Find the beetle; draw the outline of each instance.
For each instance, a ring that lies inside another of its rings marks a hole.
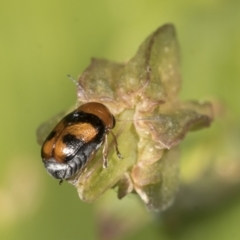
[[[108,133],[111,132],[115,143],[116,152],[118,157],[122,158],[117,146],[117,141],[115,136],[111,131],[115,125],[115,119],[114,117],[106,106],[97,102],[89,102],[82,105],[64,117],[55,127],[50,133],[42,145],[41,156],[45,167],[49,174],[53,177],[60,180],[60,184],[64,180],[70,178],[83,169],[87,162],[93,158],[99,148],[103,145],[103,167],[106,168],[108,164],[107,154],[108,156]]]

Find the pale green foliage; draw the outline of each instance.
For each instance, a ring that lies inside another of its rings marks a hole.
[[[110,148],[109,159],[109,166],[106,170],[102,166],[102,156],[101,149],[87,164],[81,172],[69,180],[77,189],[80,197],[83,201],[90,202],[95,200],[111,187],[119,186],[118,194],[119,199],[132,192],[136,192],[150,209],[158,211],[166,209],[173,201],[176,192],[178,188],[179,154],[176,146],[184,137],[189,130],[202,128],[208,126],[212,119],[211,107],[210,103],[186,102],[179,101],[178,94],[180,88],[179,53],[175,30],[173,25],[167,24],[158,29],[143,42],[136,54],[131,60],[124,64],[120,64],[100,59],[93,59],[90,65],[79,78],[78,99],[81,103],[96,101],[105,104],[116,117],[117,122],[114,132],[116,134],[119,148],[123,156],[122,160],[118,159],[114,150],[114,144],[109,133]]]

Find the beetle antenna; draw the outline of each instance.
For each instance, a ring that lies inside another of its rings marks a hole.
[[[69,74],[67,74],[67,77],[72,81],[73,81],[74,84],[78,87],[79,84],[78,81]]]
[[[78,107],[79,103],[80,102],[82,101],[80,100],[84,100],[86,101],[87,99],[85,91],[81,84],[74,78],[69,74],[67,74],[67,77],[76,85],[77,89],[77,100],[76,107]]]
[[[140,121],[153,122],[157,122],[161,119],[157,118],[152,119],[150,118],[145,118],[131,119],[119,119],[115,118],[116,121],[119,122],[136,122]]]

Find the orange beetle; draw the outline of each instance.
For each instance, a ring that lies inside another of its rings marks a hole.
[[[103,167],[107,168],[107,156],[108,152],[107,145],[107,135],[115,125],[115,119],[114,117],[106,106],[100,103],[94,102],[90,102],[80,106],[75,110],[64,117],[50,133],[44,142],[41,151],[42,159],[46,169],[50,175],[57,179],[60,179],[60,182],[73,176],[80,171],[95,154],[102,144],[103,146]],[[117,155],[120,159],[121,157],[117,147],[117,142],[113,133]]]

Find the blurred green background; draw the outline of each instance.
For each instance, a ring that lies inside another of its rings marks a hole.
[[[0,87],[1,131],[0,140],[1,150],[0,173],[0,238],[4,240],[53,239],[99,239],[99,219],[101,199],[96,203],[87,204],[80,201],[74,188],[65,182],[60,188],[57,182],[48,176],[42,164],[40,156],[40,147],[37,143],[35,132],[40,124],[57,113],[74,105],[76,101],[76,90],[74,85],[65,75],[70,74],[76,78],[88,65],[92,56],[118,61],[124,61],[132,57],[141,42],[158,27],[168,21],[175,24],[181,49],[183,81],[181,95],[181,99],[201,99],[217,97],[222,100],[230,114],[230,121],[238,126],[240,115],[239,103],[240,77],[240,1],[228,0],[164,1],[154,0],[122,1],[112,0],[92,1],[72,0],[32,1],[0,0]],[[235,201],[204,218],[198,219],[180,231],[169,233],[134,197],[128,197],[122,201],[116,200],[116,195],[113,191],[105,196],[110,198],[109,209],[122,212],[126,206],[126,219],[133,204],[139,211],[130,214],[136,217],[135,222],[124,222],[130,228],[118,239],[192,239],[240,239],[239,225],[240,215],[240,201]],[[187,138],[182,150],[186,158],[190,139],[198,142],[197,138],[205,138],[213,134],[221,134],[222,130],[217,123],[211,129]],[[118,223],[111,222],[108,227],[113,231]],[[239,137],[235,143],[237,149]],[[117,205],[110,206],[112,202]]]

